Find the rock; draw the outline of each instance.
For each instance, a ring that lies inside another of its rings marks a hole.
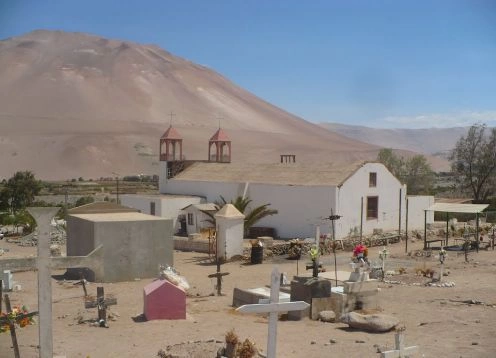
[[[325,311],[321,311],[318,316],[318,319],[323,322],[335,322],[336,316],[335,312],[331,310],[327,310]]]
[[[314,345],[316,344],[316,341],[311,341],[311,344]]]
[[[334,339],[330,339],[330,343],[334,344],[338,342]]]
[[[364,315],[354,312],[349,312],[341,316],[341,322],[348,324],[352,328],[358,329],[370,332],[385,332],[389,331],[395,327],[399,324],[399,320],[395,317],[383,314],[378,314]]]

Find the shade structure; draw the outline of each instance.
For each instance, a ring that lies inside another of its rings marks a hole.
[[[436,203],[431,206],[425,210],[426,216],[428,211],[446,212],[446,238],[444,243],[441,244],[448,247],[449,236],[448,223],[449,217],[449,213],[469,213],[476,214],[476,248],[478,253],[479,222],[479,213],[483,212],[489,205],[487,204],[468,204],[446,203]],[[424,225],[424,251],[427,247],[427,242],[426,219]]]
[[[453,213],[479,213],[486,209],[490,204],[466,204],[444,203],[436,203],[425,210],[429,211],[433,211]]]

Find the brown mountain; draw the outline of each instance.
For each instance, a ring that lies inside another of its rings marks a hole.
[[[411,129],[386,129],[336,123],[325,122],[318,125],[329,130],[353,139],[380,146],[407,150],[427,154],[442,156],[447,156],[454,147],[459,139],[467,134],[469,127],[433,128]]]
[[[278,162],[280,153],[296,154],[297,161],[344,161],[376,158],[378,147],[345,137],[323,129],[270,104],[237,86],[212,70],[175,56],[153,45],[143,45],[84,34],[53,31],[36,31],[25,35],[0,41],[0,173],[0,177],[8,177],[18,170],[32,170],[38,177],[48,179],[111,176],[113,172],[125,175],[144,173],[154,174],[158,172],[158,139],[170,124],[170,111],[177,113],[172,122],[184,138],[183,145],[187,159],[206,159],[209,139],[219,125],[219,117],[233,143],[233,161],[262,162]]]

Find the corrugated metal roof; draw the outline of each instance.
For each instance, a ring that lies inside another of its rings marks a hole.
[[[486,204],[465,204],[443,203],[436,203],[425,210],[432,211],[444,212],[461,213],[480,213],[490,205]]]
[[[273,163],[269,164],[253,163],[208,163],[198,162],[193,164],[177,175],[171,181],[179,180],[184,181],[225,182],[244,183],[246,182],[285,185],[320,186],[339,186],[350,176],[366,163],[364,161],[346,164],[338,163]]]

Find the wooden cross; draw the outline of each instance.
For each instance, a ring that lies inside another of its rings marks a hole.
[[[381,353],[381,358],[404,358],[409,357],[410,353],[416,352],[418,350],[418,346],[404,347],[404,331],[400,331],[395,334],[395,349]]]
[[[220,296],[223,294],[221,293],[222,287],[222,277],[230,274],[228,272],[222,273],[220,269],[220,261],[221,260],[217,259],[217,272],[213,274],[209,274],[208,276],[209,278],[213,278],[216,277],[217,279],[217,286],[216,284],[217,291],[217,295]]]
[[[98,308],[98,320],[100,327],[108,327],[107,323],[107,319],[106,310],[108,306],[115,305],[117,304],[117,299],[113,297],[109,297],[105,298],[104,291],[104,287],[97,287],[97,296],[96,300],[91,298],[85,297],[85,308]]]
[[[271,275],[271,283],[270,300],[268,304],[255,304],[243,305],[235,310],[242,313],[269,313],[268,333],[267,350],[267,358],[276,358],[277,325],[278,317],[278,312],[297,311],[304,310],[310,306],[309,304],[303,301],[299,301],[282,303],[279,302],[279,298],[280,276],[277,268],[274,268]]]
[[[103,274],[103,255],[102,244],[86,256],[54,257],[50,257],[50,226],[51,220],[56,214],[60,208],[56,207],[41,207],[39,208],[28,208],[28,211],[38,224],[38,256],[34,258],[6,259],[0,261],[0,271],[7,269],[38,269],[38,286],[39,336],[40,358],[53,358],[52,321],[52,304],[51,273],[51,269],[76,268],[88,267],[97,273]]]
[[[14,319],[8,318],[8,316],[4,317],[0,316],[0,326],[7,324],[9,325],[9,328],[14,351],[15,358],[20,358],[20,354],[15,328],[15,323],[19,323],[23,319],[31,317],[38,314],[38,312],[31,312],[29,313],[20,313],[16,315]],[[5,302],[7,315],[12,312],[12,310],[9,296],[5,293]],[[1,287],[0,288],[0,297],[1,295]],[[1,279],[0,284],[1,285]],[[1,314],[1,308],[0,311]],[[1,306],[1,301],[0,304]]]

